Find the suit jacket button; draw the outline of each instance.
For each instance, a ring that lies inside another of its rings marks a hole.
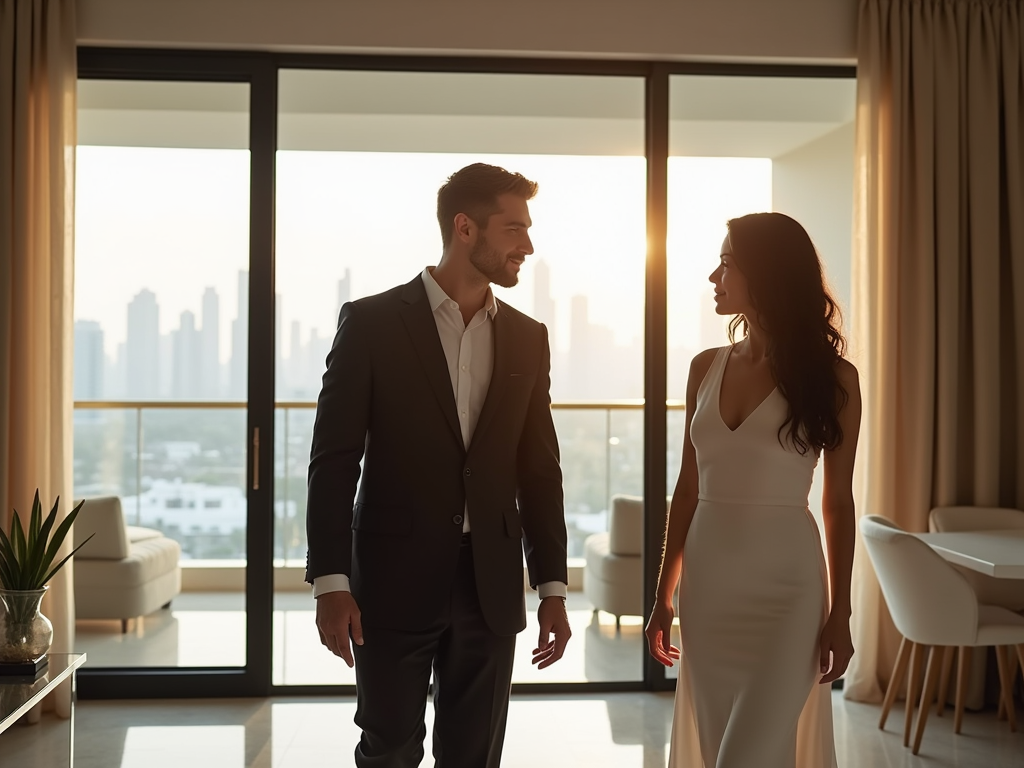
[[[463,521],[463,516],[461,515],[456,514],[452,519],[453,523],[457,525],[461,525]]]
[[[465,476],[471,476],[471,472],[470,468],[466,467],[464,471]]]

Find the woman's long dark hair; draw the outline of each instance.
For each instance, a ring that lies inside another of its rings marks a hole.
[[[840,331],[841,317],[838,305],[826,288],[818,255],[806,231],[798,222],[781,213],[755,213],[728,221],[732,257],[747,281],[749,295],[761,326],[768,336],[768,357],[776,383],[789,404],[788,417],[779,430],[780,441],[787,426],[790,440],[803,455],[807,450],[834,449],[841,444],[844,435],[837,416],[849,396],[838,380],[837,363],[845,351],[846,342]],[[734,342],[738,328],[747,336],[750,319],[738,314],[729,324],[729,339]]]

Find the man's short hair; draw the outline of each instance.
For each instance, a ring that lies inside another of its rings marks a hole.
[[[481,228],[486,228],[490,216],[499,211],[498,197],[505,194],[514,194],[528,201],[536,195],[538,185],[521,174],[510,172],[500,167],[476,162],[452,174],[437,192],[437,214],[444,248],[450,244],[453,235],[455,215],[464,213]]]

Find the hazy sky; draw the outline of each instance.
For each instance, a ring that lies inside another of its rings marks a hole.
[[[493,162],[537,180],[541,188],[531,207],[535,255],[527,260],[519,286],[497,294],[527,313],[533,310],[533,263],[542,258],[550,265],[552,292],[558,304],[557,346],[567,347],[569,300],[574,294],[588,295],[591,321],[612,327],[620,344],[642,335],[645,237],[645,160],[640,157],[526,155],[465,155],[429,153],[279,152],[277,187],[277,289],[282,301],[285,346],[293,319],[301,322],[304,338],[313,326],[324,336],[333,334],[339,277],[351,268],[353,297],[371,294],[408,280],[440,256],[440,239],[435,215],[436,191],[450,173],[471,162]],[[98,320],[104,328],[108,356],[125,337],[126,305],[145,287],[157,294],[162,332],[177,328],[182,310],[195,311],[198,325],[204,288],[215,286],[221,301],[221,357],[226,360],[230,349],[230,323],[237,311],[237,272],[248,267],[249,152],[242,150],[178,149],[81,146],[78,150],[76,232],[76,319]],[[697,346],[711,307],[708,274],[715,266],[727,218],[771,208],[771,160],[718,158],[672,158],[670,162],[669,345]]]

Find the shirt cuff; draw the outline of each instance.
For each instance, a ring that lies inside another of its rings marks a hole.
[[[350,587],[349,576],[342,574],[330,574],[323,576],[314,578],[313,583],[313,597],[316,598],[329,592],[342,591],[351,592]]]
[[[538,585],[538,590],[539,598],[542,600],[548,597],[559,597],[566,600],[567,592],[567,584],[557,581],[552,581],[543,583]]]

